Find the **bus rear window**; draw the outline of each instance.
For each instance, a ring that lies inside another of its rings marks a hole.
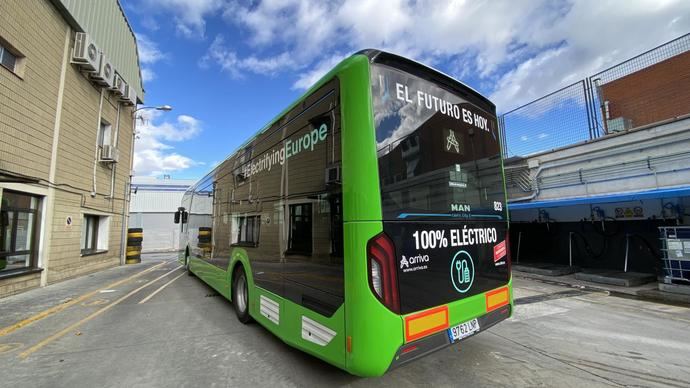
[[[505,199],[497,124],[494,112],[484,111],[461,97],[433,83],[418,77],[381,64],[372,64],[371,79],[383,215],[383,219],[433,219],[454,218],[477,219],[504,219],[504,203]]]

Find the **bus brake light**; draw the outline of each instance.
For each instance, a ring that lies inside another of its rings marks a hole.
[[[397,268],[395,254],[395,249],[393,243],[386,234],[382,232],[368,241],[367,247],[367,251],[369,275],[369,284],[372,291],[377,298],[388,308],[395,313],[399,313],[400,309],[400,304],[397,277]]]

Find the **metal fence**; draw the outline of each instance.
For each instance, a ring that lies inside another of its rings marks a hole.
[[[562,147],[593,139],[610,133],[619,132],[685,115],[690,114],[690,33],[678,38],[540,98],[503,114],[499,118],[503,140],[503,158],[521,157]]]

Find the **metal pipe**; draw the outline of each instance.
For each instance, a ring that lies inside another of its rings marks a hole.
[[[520,263],[519,262],[520,257],[521,239],[522,235],[522,231],[519,231],[518,234],[518,242],[517,251],[516,264]]]
[[[121,103],[118,101],[117,108],[116,123],[115,128],[115,132],[113,142],[113,146],[117,149],[119,135],[120,115],[121,107]],[[111,164],[111,179],[110,194],[111,204],[113,204],[112,200],[114,196],[114,189],[116,173],[116,164]],[[111,210],[114,210],[113,206],[111,206]]]
[[[572,253],[572,240],[573,232],[569,232],[569,266],[571,267],[573,266]]]
[[[537,197],[540,191],[539,183],[538,179],[542,172],[546,169],[556,168],[585,161],[591,161],[599,159],[609,158],[613,156],[630,152],[627,148],[611,154],[594,156],[589,158],[579,158],[576,160],[565,160],[561,162],[548,165],[540,165],[533,179],[533,186],[535,191],[531,195],[512,199],[508,202],[520,202],[532,200]],[[669,144],[677,144],[677,140],[675,141],[668,141],[652,145],[655,147],[663,146]],[[639,139],[635,141],[627,144],[625,146],[638,143],[648,139]],[[597,152],[616,148],[614,147],[608,147],[608,148],[597,150]],[[638,160],[639,161],[645,161],[648,159]]]
[[[627,274],[628,268],[629,248],[629,235],[630,234],[626,233],[626,238],[625,253],[624,272],[626,272]]]
[[[98,115],[97,134],[95,152],[93,171],[92,191],[91,196],[95,197],[97,190],[97,183],[96,185],[97,178],[98,152],[100,148],[99,139],[101,129],[102,121],[102,114],[103,100],[105,88],[101,88],[100,94],[100,98]]]

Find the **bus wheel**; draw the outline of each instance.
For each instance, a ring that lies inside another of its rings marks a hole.
[[[194,276],[190,268],[190,259],[189,255],[186,255],[185,260],[185,268],[189,276]]]
[[[232,301],[239,321],[246,324],[250,322],[251,318],[249,314],[248,303],[248,286],[245,272],[242,266],[238,266],[233,277],[233,286]]]

